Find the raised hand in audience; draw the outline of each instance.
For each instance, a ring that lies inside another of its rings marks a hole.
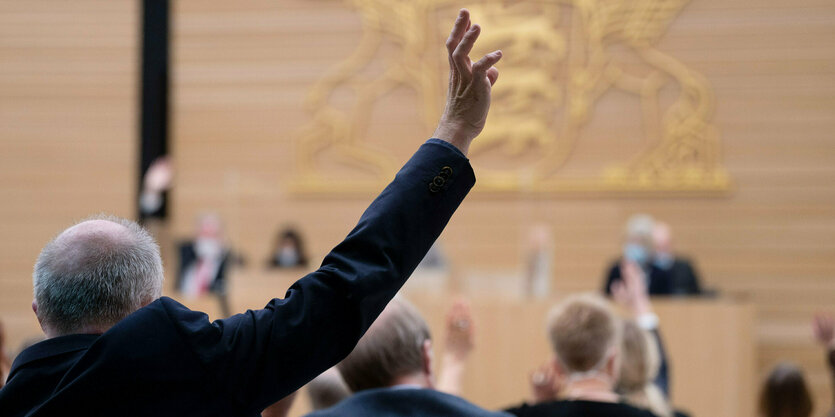
[[[462,390],[463,376],[466,366],[466,362],[474,347],[474,323],[468,301],[462,299],[455,302],[448,313],[446,321],[446,342],[437,384],[437,390],[460,396]]]
[[[549,362],[540,366],[539,368],[531,372],[529,378],[532,396],[532,401],[534,404],[556,400],[561,386],[561,382],[554,368],[553,364]]]
[[[469,56],[482,28],[476,24],[471,24],[469,11],[462,9],[446,42],[450,68],[449,87],[446,105],[435,133],[434,137],[451,143],[466,155],[471,142],[484,128],[491,100],[491,88],[498,78],[498,70],[493,66],[503,57],[500,50],[489,53],[473,64]]]
[[[632,261],[624,261],[621,265],[622,279],[612,284],[612,295],[615,301],[624,307],[632,314],[637,317],[646,314],[651,314],[652,310],[647,287],[645,273],[638,264]]]
[[[817,314],[813,320],[813,333],[818,343],[828,348],[833,348],[833,340],[835,340],[835,320],[832,315],[826,314]]]

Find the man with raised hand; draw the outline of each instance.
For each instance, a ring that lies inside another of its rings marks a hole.
[[[4,416],[102,415],[127,416],[253,416],[295,390],[346,356],[411,274],[476,181],[466,154],[471,142],[483,129],[489,108],[491,87],[499,74],[493,66],[501,57],[501,51],[492,52],[473,64],[468,57],[479,34],[479,26],[470,24],[469,12],[461,10],[446,45],[450,56],[450,85],[446,107],[433,138],[423,144],[366,211],[350,234],[327,255],[319,269],[296,282],[281,299],[276,297],[263,308],[209,323],[206,314],[192,311],[161,294],[163,275],[158,247],[150,235],[135,223],[112,217],[90,219],[65,230],[45,246],[35,264],[33,308],[48,339],[22,352],[14,363],[6,386],[0,392],[0,413]]]

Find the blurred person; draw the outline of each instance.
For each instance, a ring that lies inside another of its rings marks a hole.
[[[140,221],[144,221],[150,218],[160,218],[165,217],[167,194],[170,189],[173,182],[174,171],[172,161],[166,156],[158,158],[153,161],[144,174],[142,184],[139,200]]]
[[[332,367],[321,374],[309,382],[306,386],[308,397],[310,401],[311,410],[315,411],[332,407],[351,395],[351,391],[345,383],[337,367]]]
[[[668,224],[661,222],[656,222],[654,226],[652,234],[653,244],[653,265],[657,268],[664,272],[670,282],[671,295],[696,295],[702,292],[698,275],[695,268],[690,260],[676,254],[674,246],[671,228]]]
[[[835,320],[831,315],[825,314],[817,314],[813,321],[813,332],[816,340],[825,350],[826,358],[826,362],[829,369],[833,402],[833,407],[826,416],[831,417],[835,417]]]
[[[2,321],[0,321],[0,388],[2,388],[5,384],[6,379],[9,374],[11,367],[11,360],[7,353],[5,342],[5,329]]]
[[[440,391],[459,396],[463,393],[463,379],[467,361],[474,348],[474,338],[475,326],[469,303],[465,300],[461,299],[455,301],[446,318],[446,338],[436,388]]]
[[[176,286],[177,290],[188,298],[198,298],[210,293],[218,299],[222,316],[227,317],[231,314],[229,306],[226,285],[227,269],[234,256],[224,238],[222,222],[217,214],[202,214],[197,221],[194,239],[179,244],[179,265]]]
[[[502,56],[498,50],[471,64],[468,56],[480,32],[479,25],[470,25],[469,12],[461,10],[447,42],[451,70],[448,101],[433,138],[424,143],[361,217],[357,226],[324,260],[321,268],[296,282],[281,298],[272,299],[265,308],[210,322],[204,313],[192,311],[168,297],[161,297],[163,272],[158,246],[151,236],[135,223],[114,217],[93,218],[68,228],[43,247],[33,272],[34,295],[33,308],[47,339],[23,351],[13,363],[6,386],[0,390],[0,409],[5,417],[68,415],[148,416],[152,415],[205,416],[254,416],[345,358],[400,288],[429,249],[474,184],[474,174],[466,155],[471,142],[483,129],[489,107],[491,87],[499,74],[493,66]]]
[[[813,403],[806,379],[802,370],[794,364],[786,363],[780,363],[774,367],[767,377],[760,394],[759,403],[759,417],[810,417],[813,410]]]
[[[296,391],[263,410],[261,413],[261,417],[287,417],[294,403],[298,393],[298,391]]]
[[[665,266],[667,261],[657,262],[656,258],[654,236],[656,229],[656,222],[651,216],[644,214],[639,214],[631,217],[627,223],[624,240],[623,251],[621,257],[614,261],[608,271],[605,281],[604,292],[610,295],[614,283],[620,281],[623,276],[621,265],[625,262],[630,262],[636,264],[643,270],[646,277],[646,284],[650,295],[656,295],[692,294],[699,289],[697,281],[694,291],[692,280],[686,276],[678,277],[678,273],[683,272],[682,268],[670,269],[661,268],[658,264]],[[661,255],[666,260],[667,252]]]
[[[542,299],[548,297],[551,291],[551,281],[553,273],[553,238],[551,230],[547,224],[540,224],[531,228],[529,234],[525,257],[527,259],[524,294],[529,297]]]
[[[633,320],[624,320],[623,325],[623,338],[622,347],[623,357],[620,377],[616,386],[616,392],[620,393],[629,404],[652,411],[657,417],[672,417],[672,410],[666,398],[659,388],[653,382],[658,373],[660,362],[659,352],[655,340],[647,331],[643,329]]]
[[[553,370],[552,381],[560,380],[560,398],[535,404],[525,404],[506,410],[520,417],[555,416],[575,417],[621,416],[628,417],[654,417],[651,412],[623,403],[621,397],[615,391],[621,368],[621,324],[606,300],[595,295],[580,295],[567,298],[552,311],[548,323],[548,331],[555,357],[550,365]],[[556,383],[545,387],[545,391],[554,387]]]
[[[277,236],[269,261],[269,267],[285,269],[294,268],[303,268],[308,266],[308,259],[303,240],[300,233],[295,228],[286,228]]]
[[[348,356],[337,366],[353,395],[331,408],[310,413],[308,417],[355,416],[423,416],[438,415],[447,416],[498,417],[507,415],[503,413],[484,410],[459,397],[436,390],[432,368],[433,362],[431,335],[428,326],[416,308],[400,297],[391,301]]]

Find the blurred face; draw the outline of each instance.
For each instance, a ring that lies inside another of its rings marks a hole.
[[[668,254],[673,252],[672,238],[670,229],[667,225],[659,224],[654,228],[653,233],[653,244],[655,252]]]

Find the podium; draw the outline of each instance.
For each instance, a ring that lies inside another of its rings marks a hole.
[[[660,318],[660,327],[670,363],[671,394],[674,405],[696,417],[753,417],[757,389],[754,323],[754,307],[749,303],[723,298],[710,299],[692,298],[655,298],[652,305]],[[515,297],[480,294],[474,298],[469,298],[475,322],[475,347],[465,373],[463,397],[487,409],[498,409],[514,405],[530,398],[529,372],[553,357],[546,333],[547,314],[559,298],[532,300]],[[229,297],[233,311],[262,308],[272,297],[282,297],[293,282],[304,275],[304,271],[261,272],[255,271],[240,271],[232,276]],[[440,353],[444,347],[446,313],[456,299],[455,295],[422,294],[418,291],[408,291],[406,297],[418,307],[428,322],[432,331],[436,360],[441,360]],[[208,312],[212,318],[216,318],[217,306],[210,298],[186,303],[189,307]],[[300,395],[292,411],[293,416],[301,415],[309,409],[305,395]]]

